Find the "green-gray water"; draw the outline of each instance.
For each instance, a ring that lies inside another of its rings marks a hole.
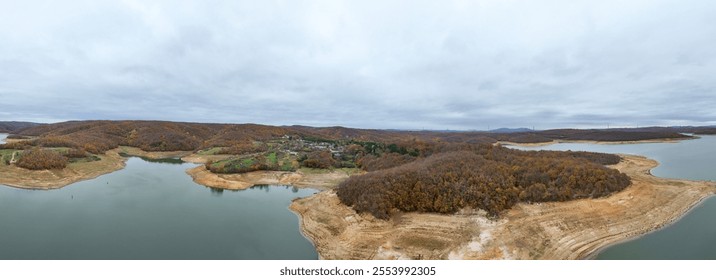
[[[224,191],[197,185],[185,172],[193,164],[160,163],[148,162],[138,158],[129,158],[125,169],[90,180],[76,183],[60,189],[47,191],[17,189],[0,185],[0,259],[317,259],[317,254],[311,243],[299,232],[298,217],[287,209],[292,199],[313,194],[316,190],[295,188],[284,186],[259,186],[243,191]]]
[[[0,144],[4,144],[5,142],[5,140],[8,135],[9,134],[0,133]]]
[[[605,249],[597,255],[598,259],[716,259],[716,196],[706,200],[675,223],[664,228],[629,241],[611,246]],[[608,144],[563,143],[540,147],[519,148],[523,149],[536,150],[542,149],[603,152],[608,153],[621,153],[642,155],[659,161],[660,165],[651,171],[653,175],[661,177],[716,181],[716,136],[703,136],[699,139],[670,143]]]

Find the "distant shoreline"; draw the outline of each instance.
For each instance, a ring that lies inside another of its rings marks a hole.
[[[695,135],[690,138],[670,138],[654,139],[646,140],[624,141],[605,141],[583,140],[555,140],[547,142],[529,143],[521,143],[505,141],[499,141],[495,143],[505,146],[539,147],[546,146],[557,144],[567,144],[571,143],[586,144],[611,145],[635,144],[652,143],[677,143],[683,141],[693,140],[701,138]]]

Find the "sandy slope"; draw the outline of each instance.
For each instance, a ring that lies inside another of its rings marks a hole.
[[[387,221],[377,220],[367,214],[357,214],[352,209],[341,204],[333,191],[326,191],[310,197],[295,200],[289,207],[300,216],[302,230],[307,237],[313,241],[321,257],[327,259],[412,259],[418,258],[437,259],[575,259],[584,258],[606,246],[659,228],[676,220],[698,203],[716,191],[714,183],[697,181],[663,179],[651,176],[649,170],[658,165],[656,161],[637,156],[622,155],[623,161],[614,167],[632,177],[633,184],[625,190],[605,198],[535,204],[519,204],[497,220],[487,219],[483,213],[476,212],[447,215],[412,213],[401,213]]]

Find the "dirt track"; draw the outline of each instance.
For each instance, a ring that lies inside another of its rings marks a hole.
[[[614,167],[632,177],[633,184],[625,190],[605,198],[535,204],[519,204],[497,220],[487,219],[483,213],[475,212],[446,215],[411,213],[398,214],[388,221],[378,220],[369,215],[356,213],[352,209],[341,204],[333,191],[326,191],[313,196],[296,200],[289,207],[300,216],[303,233],[314,242],[321,258],[328,259],[574,259],[585,258],[606,246],[659,228],[676,220],[701,201],[716,192],[715,183],[696,181],[663,179],[651,176],[648,171],[657,166],[657,162],[643,157],[624,155],[622,162]]]

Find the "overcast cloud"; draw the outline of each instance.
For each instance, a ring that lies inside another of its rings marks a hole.
[[[716,117],[716,2],[708,0],[648,1],[565,1],[180,1],[2,1],[0,5],[0,120],[22,120],[48,122],[82,119],[154,119],[180,121],[245,123],[414,129],[481,129],[501,127],[533,127],[537,128],[669,125],[715,125]]]

